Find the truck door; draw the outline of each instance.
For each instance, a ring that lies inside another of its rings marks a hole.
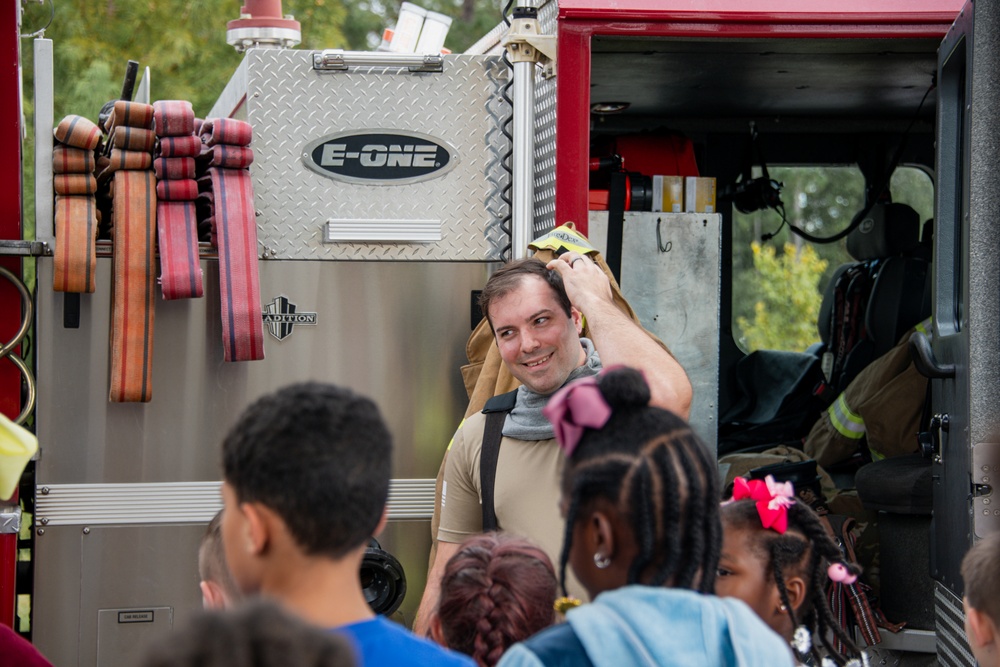
[[[1000,529],[1000,495],[993,492],[1000,471],[1000,406],[1000,227],[997,223],[1000,206],[1000,175],[996,147],[1000,139],[1000,117],[995,113],[1000,94],[1000,42],[1000,4],[980,0],[968,2],[939,48],[938,73],[937,186],[934,295],[934,341],[921,356],[925,372],[932,377],[932,405],[928,445],[933,448],[933,508],[931,572],[934,578],[939,660],[942,665],[973,665],[963,633],[961,559],[975,540]]]

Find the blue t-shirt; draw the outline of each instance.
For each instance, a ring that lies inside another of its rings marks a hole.
[[[352,641],[358,658],[358,667],[394,667],[398,665],[410,665],[417,666],[430,665],[448,667],[475,667],[475,663],[467,656],[447,650],[427,640],[418,637],[397,624],[379,616],[374,619],[339,627],[335,630],[342,633]]]

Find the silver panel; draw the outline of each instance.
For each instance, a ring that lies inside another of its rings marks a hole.
[[[98,259],[97,292],[81,297],[81,328],[62,328],[62,294],[52,292],[52,259],[38,259],[37,328],[39,395],[36,424],[41,450],[37,471],[38,519],[33,633],[35,641],[55,665],[95,665],[98,648],[98,619],[100,609],[170,607],[178,624],[200,607],[196,568],[196,549],[208,519],[218,509],[219,447],[226,430],[250,401],[289,382],[317,379],[341,383],[373,397],[380,406],[395,438],[392,517],[380,542],[403,563],[410,591],[401,612],[411,622],[422,590],[429,547],[433,480],[444,449],[468,402],[458,367],[466,362],[464,345],[470,331],[470,292],[486,283],[488,263],[262,261],[259,265],[263,303],[283,294],[303,313],[317,313],[315,326],[295,326],[284,340],[266,337],[264,361],[226,364],[222,359],[217,262],[204,259],[206,293],[203,299],[156,302],[152,401],[147,404],[112,404],[107,401],[108,333],[110,318],[110,258]]]
[[[693,429],[714,451],[717,447],[718,415],[719,333],[721,274],[721,214],[676,214],[637,212],[626,212],[624,221],[621,289],[645,328],[656,335],[666,344],[688,374],[694,391],[690,420]],[[603,252],[607,231],[607,212],[590,212],[589,240]],[[661,251],[658,246],[657,225],[660,225],[660,242],[670,250]]]
[[[108,404],[108,331],[110,315],[110,259],[98,259],[97,293],[81,297],[81,329],[62,328],[62,294],[52,291],[52,261],[45,257],[38,262],[37,333],[39,394],[36,421],[41,450],[37,475],[38,485],[211,481],[219,480],[219,445],[226,430],[250,401],[289,382],[316,379],[345,384],[377,400],[396,439],[395,477],[428,478],[435,476],[441,455],[463,413],[467,399],[458,368],[466,362],[464,346],[470,330],[470,292],[486,283],[487,265],[458,263],[260,262],[262,302],[283,294],[302,311],[318,313],[316,326],[297,326],[282,342],[267,336],[263,362],[225,363],[222,358],[217,263],[204,259],[206,294],[202,299],[156,302],[152,401],[147,404]]]
[[[173,483],[123,484],[64,484],[43,486],[36,499],[35,512],[38,525],[48,527],[69,525],[86,526],[125,524],[206,523],[222,508],[220,490],[221,482],[177,482]],[[434,507],[435,479],[392,479],[387,502],[389,520],[430,520]],[[5,515],[0,507],[0,533],[9,532],[3,522]]]
[[[964,613],[961,599],[940,583],[935,583],[935,607],[938,663],[945,667],[973,667],[976,662],[968,647],[964,629]]]
[[[145,607],[134,609],[130,608],[100,609],[98,613],[97,654],[97,665],[138,664],[149,642],[156,640],[168,633],[173,628],[173,610],[169,607]]]
[[[36,538],[36,571],[33,605],[33,642],[53,664],[63,667],[75,666],[136,665],[135,652],[145,647],[145,629],[134,626],[119,628],[118,639],[105,627],[107,611],[169,609],[174,627],[185,625],[202,606],[198,587],[197,550],[206,526],[202,525],[112,526],[89,528],[86,534],[81,527],[43,527]],[[397,557],[405,569],[408,593],[394,620],[411,624],[424,586],[430,541],[429,523],[422,521],[391,522],[379,538],[382,547]],[[134,637],[134,644],[118,643],[123,634]],[[98,653],[109,658],[98,661]],[[116,646],[119,652],[109,656]]]
[[[505,240],[499,225],[503,207],[497,197],[508,178],[498,160],[509,143],[497,127],[508,111],[497,93],[509,74],[495,56],[446,56],[442,74],[418,74],[387,68],[370,68],[341,72],[319,72],[312,69],[312,52],[259,49],[249,51],[244,61],[247,79],[247,120],[253,125],[255,161],[251,167],[258,213],[258,240],[267,256],[279,259],[427,260],[468,261],[496,259]],[[417,183],[397,185],[370,185],[334,182],[306,168],[301,157],[306,144],[333,133],[370,130],[374,128],[423,133],[456,147],[456,167],[441,177]],[[370,220],[439,218],[443,221],[444,239],[433,243],[323,243],[324,224],[330,217]]]

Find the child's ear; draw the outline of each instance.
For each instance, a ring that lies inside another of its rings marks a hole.
[[[271,538],[271,529],[265,509],[255,503],[242,503],[239,507],[245,518],[243,539],[244,543],[243,547],[252,555],[261,555],[266,548]]]
[[[595,511],[591,516],[588,523],[590,535],[590,539],[593,545],[593,551],[608,557],[615,555],[616,544],[613,524],[609,516],[603,512],[599,511]]]
[[[805,601],[807,587],[806,583],[802,577],[796,575],[787,577],[784,582],[789,602],[796,614]]]
[[[225,596],[220,586],[215,582],[202,580],[200,583],[200,589],[202,594],[203,608],[207,610],[224,610],[227,606]]]
[[[429,625],[429,635],[434,642],[442,646],[447,647],[447,644],[443,632],[442,624],[439,615],[435,612],[432,613]]]
[[[987,615],[976,609],[969,606],[966,602],[966,628],[968,636],[968,640],[971,647],[978,648],[993,644],[996,640],[996,629],[992,621]]]

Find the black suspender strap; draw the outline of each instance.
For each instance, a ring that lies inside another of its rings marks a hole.
[[[503,427],[507,415],[514,407],[517,389],[489,399],[482,411],[486,416],[480,459],[480,478],[482,505],[482,526],[483,532],[495,531],[498,527],[494,499],[496,472]]]

